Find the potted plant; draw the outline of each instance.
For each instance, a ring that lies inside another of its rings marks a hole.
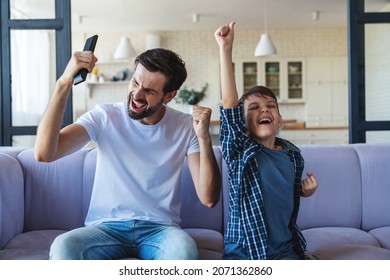
[[[179,93],[176,98],[176,102],[182,104],[195,105],[201,101],[204,97],[206,91],[208,87],[208,83],[206,83],[199,92],[194,89],[189,89],[186,87],[182,88],[184,89],[179,90]]]

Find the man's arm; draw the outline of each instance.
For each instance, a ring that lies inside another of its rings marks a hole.
[[[57,80],[55,88],[52,96],[45,111],[38,127],[35,148],[35,158],[39,161],[52,161],[71,153],[79,149],[89,142],[89,137],[85,129],[79,125],[73,124],[61,129],[61,125],[69,93],[72,86],[74,76],[80,69],[84,68],[91,72],[97,60],[91,51],[85,52],[75,52],[61,77]]]
[[[219,46],[220,63],[221,71],[221,83],[222,101],[222,105],[224,109],[236,107],[238,104],[238,94],[236,86],[233,68],[232,54],[234,37],[234,28],[235,22],[231,22],[229,25],[225,25],[219,28],[215,31],[214,36]]]
[[[193,112],[194,128],[199,141],[200,153],[193,153],[188,156],[188,165],[193,179],[197,194],[202,204],[210,208],[215,206],[219,199],[221,187],[221,177],[219,168],[214,155],[209,129],[211,113],[211,109],[194,105]]]

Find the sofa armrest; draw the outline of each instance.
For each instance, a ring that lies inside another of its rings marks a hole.
[[[24,179],[22,168],[16,157],[8,153],[2,153],[0,150],[0,250],[15,236],[23,231],[24,217]]]

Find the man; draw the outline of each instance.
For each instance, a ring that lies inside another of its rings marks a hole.
[[[198,259],[198,251],[194,240],[179,227],[180,202],[179,189],[181,168],[186,156],[198,196],[202,203],[209,207],[213,207],[219,199],[220,189],[220,175],[212,148],[209,126],[211,112],[209,108],[195,107],[193,117],[166,106],[174,97],[187,76],[184,62],[176,53],[165,49],[153,49],[143,53],[136,58],[134,74],[129,84],[127,102],[100,105],[83,115],[76,122],[61,129],[61,124],[67,98],[73,83],[73,77],[82,68],[92,70],[97,60],[93,53],[87,51],[74,53],[63,74],[58,80],[53,94],[38,128],[35,150],[37,161],[52,161],[67,155],[83,147],[91,140],[96,142],[98,151],[95,180],[89,210],[85,221],[86,227],[76,229],[59,236],[53,243],[50,252],[50,259],[116,259],[132,257],[143,259]]]

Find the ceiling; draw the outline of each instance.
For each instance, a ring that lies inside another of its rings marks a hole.
[[[214,30],[221,25],[235,20],[237,29],[264,29],[264,5],[267,12],[267,30],[281,29],[322,28],[345,28],[347,24],[347,0],[268,0],[265,5],[265,0],[144,0],[72,0],[72,30],[90,32],[97,30],[118,31],[135,31]],[[390,3],[390,0],[365,0],[370,3],[369,10],[375,11]],[[318,19],[313,21],[313,14],[318,11]]]
[[[81,32],[110,31],[155,31],[214,30],[221,25],[235,20],[237,29],[265,29],[265,10],[267,21],[267,30],[291,29],[342,28],[347,26],[347,0],[71,0],[72,30]],[[54,18],[54,0],[10,0],[12,11],[22,18]],[[365,0],[365,11],[377,11],[386,6],[390,11],[390,0]],[[318,16],[315,21],[312,15],[318,11]]]

